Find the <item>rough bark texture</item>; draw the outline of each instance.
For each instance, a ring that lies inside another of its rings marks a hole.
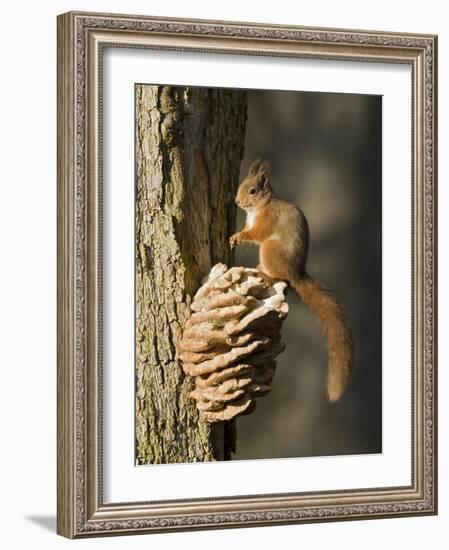
[[[234,232],[235,214],[234,200],[243,150],[246,119],[246,94],[241,91],[160,86],[138,85],[136,89],[136,388],[136,460],[138,464],[206,461],[223,459],[229,456],[231,426],[221,423],[211,425],[201,418],[194,402],[188,396],[192,390],[191,381],[184,376],[177,354],[176,347],[193,296],[214,263],[231,261],[227,237]]]

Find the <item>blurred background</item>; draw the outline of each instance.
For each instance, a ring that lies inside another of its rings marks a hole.
[[[308,272],[333,290],[345,307],[352,327],[355,346],[355,367],[352,383],[339,403],[329,404],[324,393],[328,351],[317,320],[290,290],[288,297],[290,313],[282,328],[286,350],[280,355],[271,393],[260,400],[254,413],[237,419],[237,451],[232,459],[247,459],[369,453],[382,452],[382,363],[381,310],[382,283],[381,230],[381,136],[382,114],[381,97],[373,96],[275,91],[248,91],[248,114],[245,155],[241,167],[240,180],[246,176],[249,166],[256,157],[264,157],[272,163],[271,184],[278,197],[297,204],[304,212],[309,222],[310,234]],[[236,249],[235,265],[255,266],[257,262],[257,246],[246,245]],[[245,213],[239,210],[236,228],[244,227]]]

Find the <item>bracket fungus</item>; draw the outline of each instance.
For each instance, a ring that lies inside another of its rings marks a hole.
[[[287,283],[271,279],[258,270],[241,267],[228,268],[225,264],[217,264],[212,269],[206,281],[197,292],[190,307],[192,313],[184,327],[183,334],[178,346],[184,373],[194,379],[194,389],[190,395],[197,403],[198,408],[209,422],[225,421],[242,414],[248,414],[254,410],[257,398],[267,394],[270,390],[276,364],[275,357],[284,350],[280,332],[282,323],[288,312],[286,297]]]

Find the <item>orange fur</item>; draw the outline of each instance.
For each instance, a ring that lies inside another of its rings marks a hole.
[[[353,342],[350,327],[343,308],[331,291],[308,275],[306,271],[306,265],[309,242],[309,234],[307,221],[302,211],[294,205],[279,199],[274,195],[269,184],[269,164],[265,161],[257,160],[252,165],[248,175],[239,187],[236,200],[237,204],[247,211],[247,221],[242,231],[231,236],[230,240],[231,246],[236,246],[244,242],[252,242],[259,245],[260,269],[270,277],[287,281],[294,289],[300,298],[319,319],[327,340],[329,359],[327,382],[327,393],[329,401],[337,401],[343,393],[351,377],[353,358]]]
[[[353,357],[353,342],[350,328],[343,308],[331,291],[310,277],[307,276],[289,280],[301,299],[319,319],[327,340],[328,355],[327,392],[329,401],[333,402],[338,400],[344,392],[351,377]]]

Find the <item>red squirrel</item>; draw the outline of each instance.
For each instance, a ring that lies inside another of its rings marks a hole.
[[[248,175],[239,186],[236,198],[237,205],[247,212],[246,223],[242,231],[233,234],[230,238],[230,243],[233,248],[245,242],[259,244],[259,269],[269,277],[286,281],[295,290],[299,297],[319,319],[326,338],[329,358],[327,378],[327,395],[330,402],[335,402],[341,397],[351,377],[353,358],[353,341],[350,327],[344,309],[332,292],[309,275],[306,270],[306,265],[309,243],[309,233],[308,224],[303,212],[298,207],[275,196],[270,185],[270,165],[267,161],[258,159],[251,165]]]

